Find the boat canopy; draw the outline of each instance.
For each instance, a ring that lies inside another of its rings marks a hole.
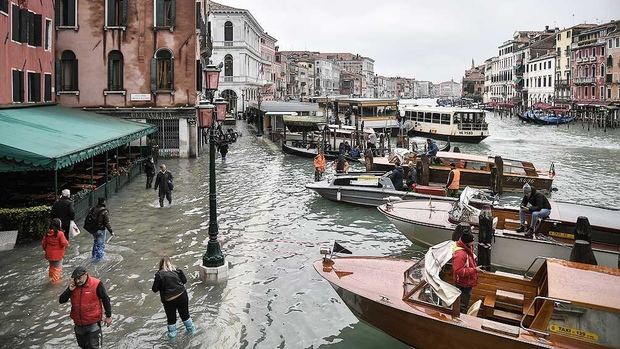
[[[440,277],[440,273],[443,267],[452,260],[454,241],[445,241],[429,248],[426,254],[425,253],[423,276],[425,281],[429,284],[440,299],[449,307],[456,301],[461,293],[459,289],[447,282],[443,281]]]
[[[292,132],[301,132],[320,131],[319,124],[326,124],[325,117],[321,116],[305,116],[287,115],[283,115],[283,122],[286,127]]]

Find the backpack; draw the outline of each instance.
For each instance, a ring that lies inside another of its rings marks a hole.
[[[85,219],[84,225],[84,229],[90,233],[94,235],[100,228],[99,220],[101,213],[105,211],[105,209],[99,210],[97,213],[94,207],[89,210],[89,212]]]

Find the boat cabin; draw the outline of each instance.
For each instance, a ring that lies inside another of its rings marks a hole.
[[[340,114],[344,114],[349,108],[352,113],[351,120],[351,124],[355,125],[355,118],[357,118],[357,123],[376,130],[391,129],[398,129],[399,125],[398,119],[400,118],[398,110],[398,99],[364,98],[350,98],[348,99],[336,99],[334,102],[336,109]]]
[[[488,125],[485,119],[485,114],[483,110],[473,109],[445,107],[415,106],[404,106],[403,110],[405,123],[407,123],[409,132],[417,135],[443,138],[447,138],[453,141],[477,143],[489,136],[488,129]]]
[[[575,263],[562,260],[541,258],[542,264],[531,278],[528,272],[523,276],[504,272],[478,272],[478,285],[473,288],[468,313],[462,315],[459,309],[460,299],[458,298],[449,306],[444,303],[440,294],[447,291],[436,285],[432,286],[423,276],[425,268],[425,259],[421,260],[404,272],[403,301],[413,307],[421,306],[454,317],[460,317],[464,326],[480,331],[488,331],[522,340],[545,344],[555,347],[580,348],[616,348],[620,347],[620,277],[620,270],[612,268]],[[440,275],[443,282],[453,283],[451,267],[445,267]]]

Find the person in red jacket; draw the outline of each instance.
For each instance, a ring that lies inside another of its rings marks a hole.
[[[69,243],[61,229],[61,220],[55,217],[51,222],[49,230],[42,239],[42,247],[45,252],[45,257],[49,263],[48,273],[51,283],[55,284],[61,281],[62,273],[62,261],[64,257],[66,249]]]
[[[66,289],[59,297],[59,303],[63,304],[71,299],[71,310],[70,315],[74,322],[74,329],[79,347],[82,348],[101,348],[102,344],[102,340],[101,321],[105,312],[105,321],[106,326],[110,326],[112,322],[112,315],[110,299],[102,282],[98,279],[90,276],[84,267],[78,266],[72,273],[72,280]]]
[[[477,285],[477,264],[473,253],[474,237],[469,231],[465,231],[457,242],[452,261],[453,273],[453,278],[456,286],[461,291],[460,304],[460,309],[462,313],[466,312],[468,308],[471,295],[472,288]]]

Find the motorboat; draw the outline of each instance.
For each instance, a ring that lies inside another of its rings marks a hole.
[[[447,241],[431,248],[422,259],[406,260],[387,257],[333,257],[330,250],[321,250],[325,258],[314,262],[314,268],[333,288],[349,309],[359,320],[371,325],[406,344],[419,349],[441,349],[464,348],[468,349],[525,348],[620,348],[620,337],[617,330],[620,326],[620,270],[553,259],[541,259],[540,266],[532,277],[509,273],[478,271],[478,285],[473,288],[468,313],[461,313],[459,308],[461,293],[453,284],[449,263],[452,257],[452,241]]]
[[[549,217],[541,221],[536,235],[530,238],[516,231],[520,225],[519,216],[519,208],[496,205],[492,206],[492,215],[495,219],[493,250],[491,261],[493,265],[516,270],[525,270],[535,257],[542,256],[564,259],[569,259],[575,239],[575,226],[579,216],[587,217],[592,228],[591,238],[593,251],[599,265],[618,268],[620,256],[620,221],[616,218],[620,215],[620,210],[603,208],[562,202],[551,201],[551,212]],[[430,200],[401,201],[382,205],[377,208],[410,240],[419,245],[428,247],[451,238],[453,231],[459,223],[464,221],[472,224],[474,235],[478,234],[478,217],[480,210],[469,203],[474,193],[470,188],[466,188],[457,202]],[[527,222],[531,219],[528,214]]]
[[[355,173],[338,175],[326,180],[306,184],[306,188],[314,191],[326,199],[337,202],[342,202],[351,204],[375,207],[385,203],[387,198],[391,200],[405,200],[424,199],[428,200],[432,195],[439,199],[455,201],[458,199],[445,197],[446,193],[444,187],[416,186],[415,191],[400,191],[395,189],[393,183],[390,178],[381,172],[370,173]]]
[[[526,183],[545,193],[549,193],[552,189],[553,180],[555,176],[555,171],[553,163],[547,172],[540,171],[529,161],[516,160],[499,157],[452,152],[441,151],[436,154],[435,161],[428,163],[429,183],[446,183],[450,169],[450,164],[454,163],[460,172],[460,187],[464,188],[468,186],[485,189],[501,189],[501,191],[514,192],[521,191],[524,184]],[[388,171],[394,168],[393,156],[377,157],[373,159],[372,171]],[[406,169],[413,162],[400,160]],[[417,155],[415,164],[422,159]],[[403,158],[411,157],[404,153]],[[415,152],[408,151],[413,155]],[[497,171],[498,167],[502,171]]]

